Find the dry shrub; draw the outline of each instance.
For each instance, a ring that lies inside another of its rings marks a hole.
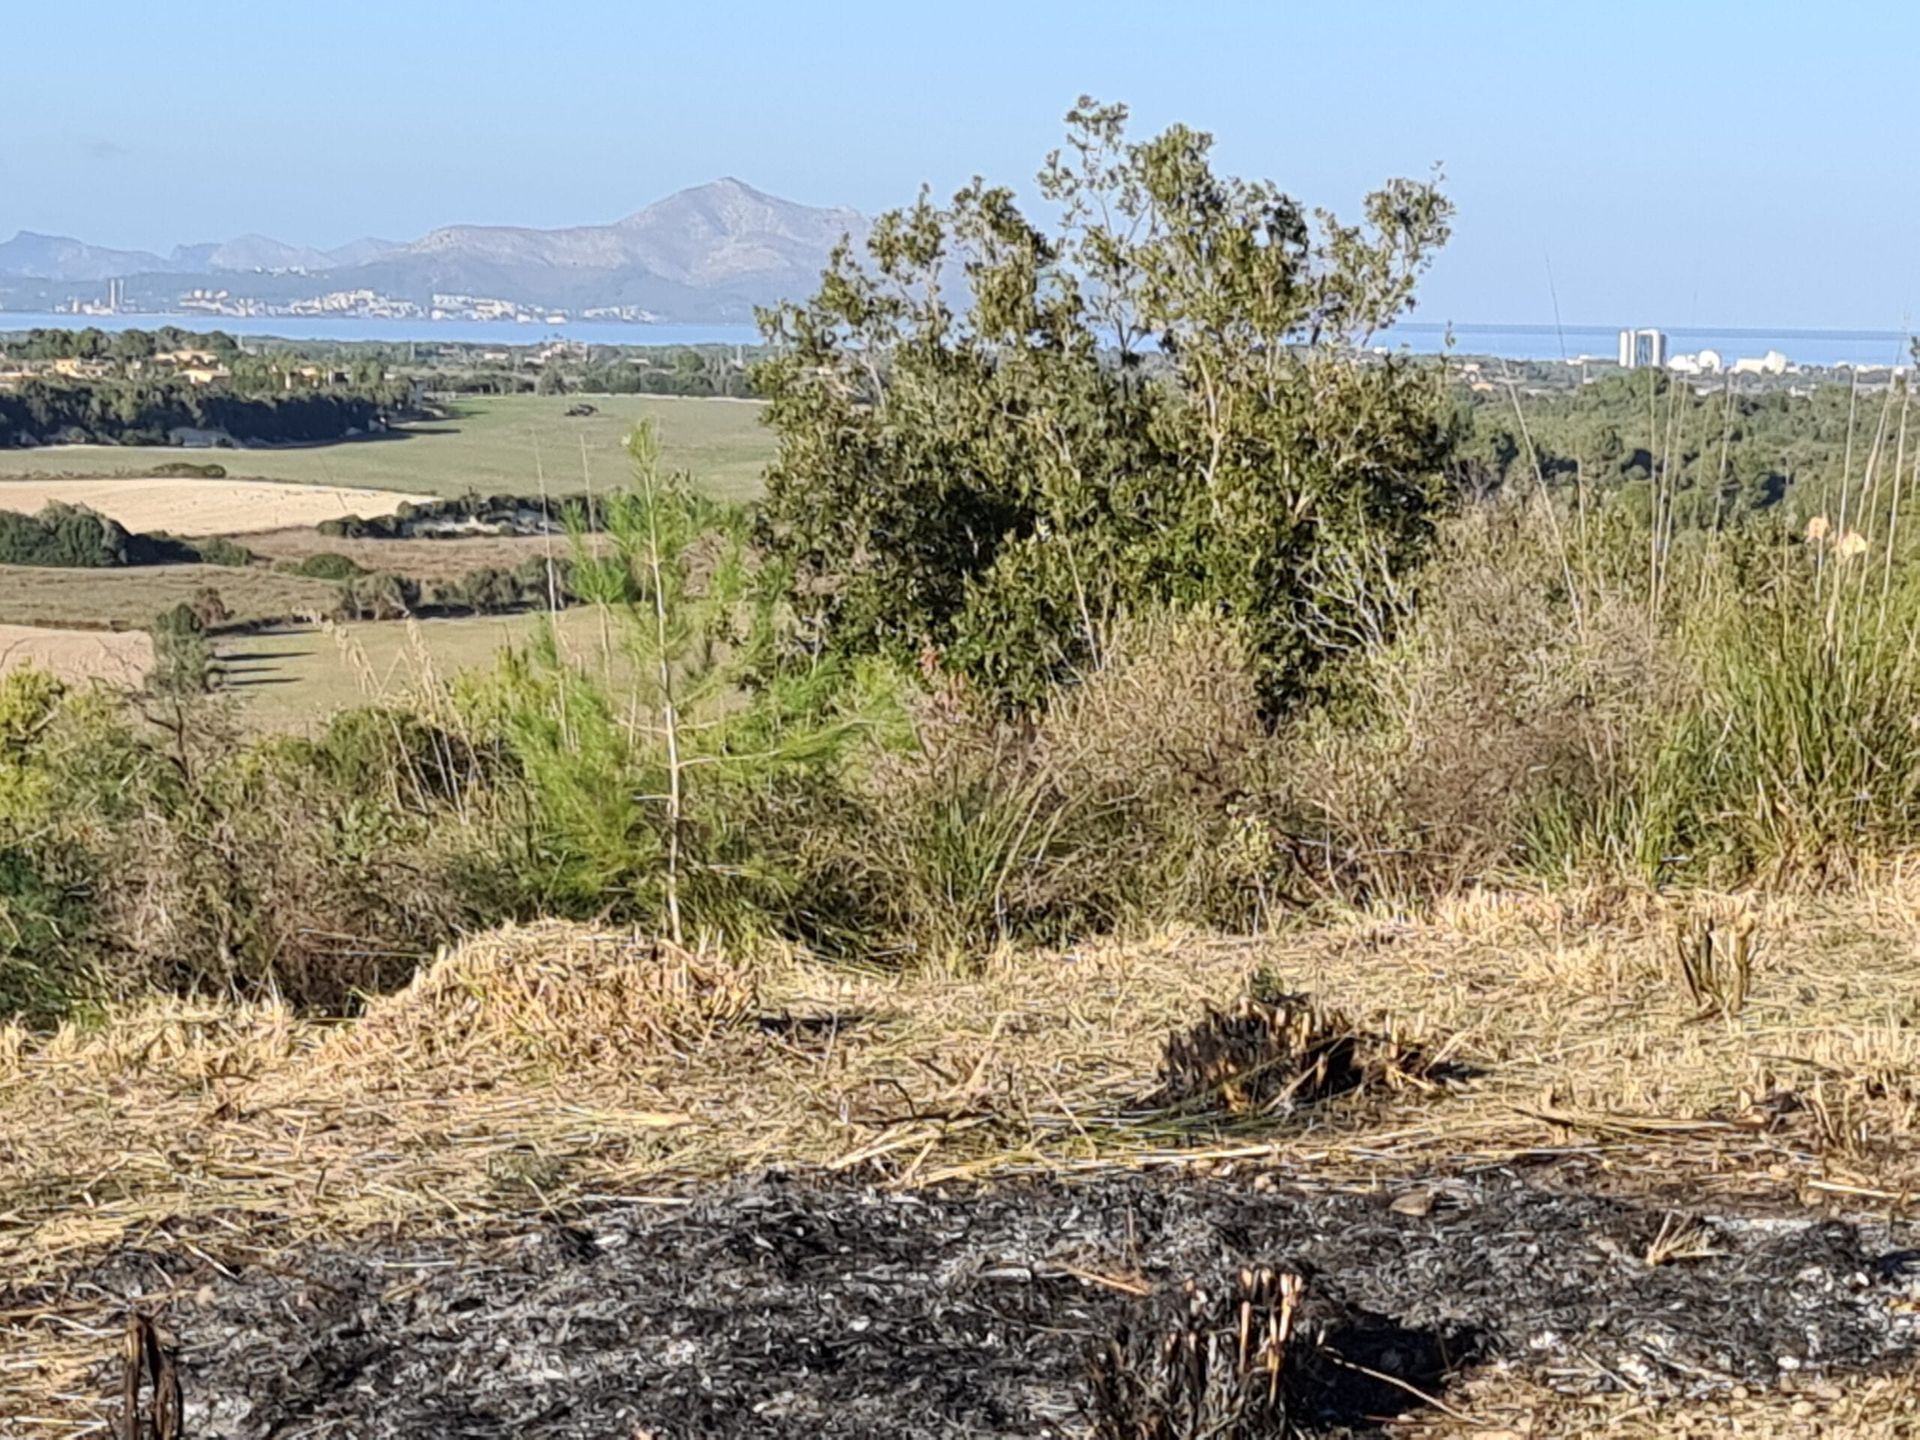
[[[494,902],[482,889],[486,866],[473,858],[489,836],[469,783],[477,764],[421,721],[389,712],[348,712],[314,742],[246,739],[220,707],[196,701],[158,712],[159,749],[146,752],[136,804],[93,832],[102,852],[91,917],[118,989],[278,998],[303,1009],[339,1014],[406,981],[444,939],[485,918]]]
[[[1217,1111],[1235,1115],[1285,1113],[1338,1096],[1374,1089],[1431,1088],[1437,1061],[1392,1026],[1384,1033],[1367,1030],[1338,1010],[1319,1005],[1308,995],[1275,993],[1263,977],[1256,977],[1252,990],[1224,1011],[1209,1005],[1200,1025],[1168,1035],[1152,1104],[1190,1111]]]
[[[645,935],[548,922],[473,937],[441,954],[402,990],[373,1002],[359,1021],[328,1048],[331,1063],[355,1056],[411,1067],[476,1061],[585,1068],[657,1058],[696,1049],[717,1031],[745,1017],[756,1003],[753,983],[744,971],[719,954],[691,951]]]
[[[358,847],[297,783],[267,783],[244,805],[149,812],[135,819],[123,836],[126,857],[101,898],[105,932],[127,953],[118,978],[174,991],[276,996],[302,1008],[338,1013],[407,979],[441,937],[457,931],[468,914],[429,847],[398,843],[383,852]]]
[[[1627,789],[1661,736],[1663,717],[1692,683],[1689,672],[1660,641],[1631,585],[1584,566],[1535,503],[1512,503],[1470,511],[1453,521],[1414,601],[1403,596],[1397,622],[1357,648],[1336,678],[1330,704],[1302,715],[1289,732],[1289,806],[1307,840],[1299,853],[1324,885],[1344,894],[1432,895],[1518,869],[1535,858],[1542,826],[1571,810],[1588,811]]]
[[[1279,756],[1265,721],[1249,647],[1236,625],[1208,615],[1157,613],[1117,623],[1110,630],[1097,667],[1055,699],[1040,721],[1040,738],[1063,787],[1112,819],[1103,843],[1119,889],[1132,888],[1118,916],[1139,927],[1179,920],[1243,927],[1258,924],[1271,898],[1281,850],[1269,818]]]
[[[828,854],[813,863],[858,895],[893,947],[924,956],[971,954],[1008,940],[1061,941],[1176,921],[1250,924],[1266,901],[1274,848],[1265,825],[1263,800],[1273,759],[1245,646],[1233,626],[1207,618],[1160,615],[1115,624],[1102,646],[1100,663],[1032,717],[1010,718],[975,702],[959,680],[944,675],[909,707],[912,743],[872,754],[851,780],[854,802]]]
[[[1194,1279],[1145,1302],[1089,1360],[1086,1410],[1094,1440],[1254,1440],[1258,1437],[1293,1437],[1364,1426],[1369,1432],[1383,1419],[1409,1412],[1444,1386],[1452,1369],[1471,1354],[1471,1339],[1413,1330],[1352,1309],[1316,1292],[1308,1277],[1295,1271],[1261,1265],[1204,1285]]]

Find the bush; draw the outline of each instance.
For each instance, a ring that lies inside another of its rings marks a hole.
[[[282,573],[323,580],[342,581],[366,575],[367,570],[349,557],[335,552],[320,552],[299,559],[279,562],[274,568]]]
[[[420,604],[419,583],[409,578],[385,572],[359,575],[342,586],[334,613],[336,619],[350,621],[373,621],[402,619],[412,615]]]
[[[1349,655],[1330,677],[1328,703],[1295,718],[1286,731],[1288,794],[1285,823],[1316,882],[1346,895],[1428,895],[1547,861],[1545,833],[1631,789],[1670,721],[1661,703],[1679,701],[1690,683],[1690,668],[1649,626],[1643,586],[1624,557],[1634,547],[1630,530],[1593,527],[1589,549],[1569,563],[1537,498],[1522,497],[1469,511],[1445,529],[1436,558],[1412,585],[1393,585],[1372,569],[1327,579],[1353,597],[1340,609],[1363,619],[1348,629]],[[1585,578],[1569,587],[1573,566]]]
[[[130,564],[130,533],[115,521],[85,507],[51,503],[34,516],[0,509],[0,564],[78,568],[108,568]]]
[[[252,564],[257,557],[246,546],[225,537],[198,537],[186,542],[200,563],[229,567],[244,567]]]
[[[213,650],[206,632],[207,623],[203,616],[204,605],[183,602],[157,616],[150,630],[154,653],[154,664],[147,683],[153,693],[178,696],[203,694],[213,688],[215,676]]]
[[[1350,227],[1306,211],[1274,186],[1215,174],[1209,137],[1177,126],[1143,143],[1126,138],[1124,109],[1083,101],[1070,116],[1069,144],[1044,170],[1040,190],[1061,218],[1054,235],[1035,230],[1006,191],[975,182],[943,210],[926,201],[878,220],[859,259],[843,248],[812,301],[771,311],[764,326],[775,353],[753,373],[780,448],[767,477],[763,541],[792,574],[791,601],[831,650],[908,661],[927,643],[996,704],[1038,707],[1052,686],[1093,662],[1096,638],[1119,616],[1165,607],[1212,610],[1239,625],[1270,707],[1300,701],[1327,651],[1297,615],[1329,554],[1366,544],[1397,571],[1418,561],[1443,501],[1447,438],[1440,370],[1404,356],[1367,354],[1368,340],[1411,306],[1414,283],[1447,237],[1451,207],[1433,186],[1396,180],[1368,199],[1365,224]],[[945,277],[965,265],[967,308],[959,315]]]
[[[184,461],[166,461],[150,467],[149,474],[162,478],[184,478],[221,479],[227,476],[226,466],[218,463],[200,463]]]
[[[828,829],[804,847],[818,943],[942,961],[971,956],[1008,941],[1053,943],[1178,921],[1247,926],[1269,907],[1282,855],[1264,815],[1273,781],[1274,748],[1261,720],[1255,671],[1235,627],[1206,617],[1161,615],[1117,622],[1101,640],[1099,666],[1059,692],[1031,723],[1009,721],[973,697],[960,677],[944,677],[933,694],[908,701],[905,737],[882,728],[855,761],[838,805],[816,803],[808,823]]]
[[[544,591],[531,597],[516,572],[497,567],[479,567],[456,581],[435,587],[433,602],[437,607],[483,614],[506,613],[521,609],[532,599],[545,599]]]
[[[366,994],[404,982],[419,962],[466,925],[503,919],[515,892],[491,867],[502,847],[492,832],[484,766],[442,731],[391,712],[349,712],[330,723],[318,740],[243,740],[210,701],[182,695],[140,721],[102,694],[69,692],[40,671],[20,670],[0,681],[0,1012],[50,1020],[83,1002],[150,989],[280,997],[299,1007],[340,1013]]]

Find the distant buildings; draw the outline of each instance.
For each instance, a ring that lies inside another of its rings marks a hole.
[[[1650,329],[1624,329],[1619,332],[1618,363],[1623,369],[1663,368],[1679,375],[1694,376],[1728,374],[1778,377],[1787,373],[1791,367],[1786,355],[1771,349],[1759,358],[1744,357],[1735,360],[1729,365],[1718,351],[1708,348],[1691,353],[1667,355],[1668,337],[1663,331]]]
[[[1624,369],[1634,369],[1646,367],[1665,368],[1667,361],[1667,335],[1658,329],[1623,329],[1619,334],[1618,364]]]
[[[1730,368],[1730,373],[1737,375],[1745,374],[1778,376],[1785,374],[1788,368],[1787,358],[1780,351],[1770,350],[1761,358],[1744,357],[1735,361]]]
[[[1669,359],[1667,368],[1676,373],[1686,375],[1709,375],[1721,373],[1724,363],[1720,353],[1708,347],[1696,353],[1675,355]]]

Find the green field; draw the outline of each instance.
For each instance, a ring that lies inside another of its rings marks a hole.
[[[552,493],[578,492],[588,482],[596,489],[621,483],[629,472],[622,441],[638,419],[651,418],[659,427],[666,467],[689,472],[705,489],[722,498],[745,499],[755,495],[774,446],[759,420],[764,408],[757,402],[646,396],[519,396],[464,400],[450,419],[406,425],[383,437],[301,448],[189,451],[171,447],[67,446],[0,450],[0,476],[139,474],[170,460],[218,461],[235,477],[391,489],[437,495],[459,495],[468,491],[532,493],[543,475]],[[568,418],[566,408],[581,401],[597,407],[593,417]]]
[[[398,699],[463,671],[491,667],[505,645],[526,642],[542,617],[535,614],[402,621],[360,622],[323,628],[299,625],[222,638],[216,649],[224,674],[220,692],[238,701],[240,718],[248,727],[310,734],[338,710]],[[561,643],[586,661],[599,653],[598,615],[582,607],[560,615]]]

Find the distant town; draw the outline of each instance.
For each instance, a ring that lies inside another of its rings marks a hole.
[[[253,318],[303,317],[481,321],[560,326],[577,320],[645,324],[659,323],[664,317],[638,305],[593,306],[575,310],[534,306],[506,299],[454,293],[434,293],[426,304],[363,288],[333,291],[285,302],[270,302],[222,288],[193,288],[182,293],[172,309],[159,313],[128,305],[122,279],[109,279],[102,297],[71,296],[52,307],[55,314],[103,318],[127,315],[174,314],[201,317]]]

